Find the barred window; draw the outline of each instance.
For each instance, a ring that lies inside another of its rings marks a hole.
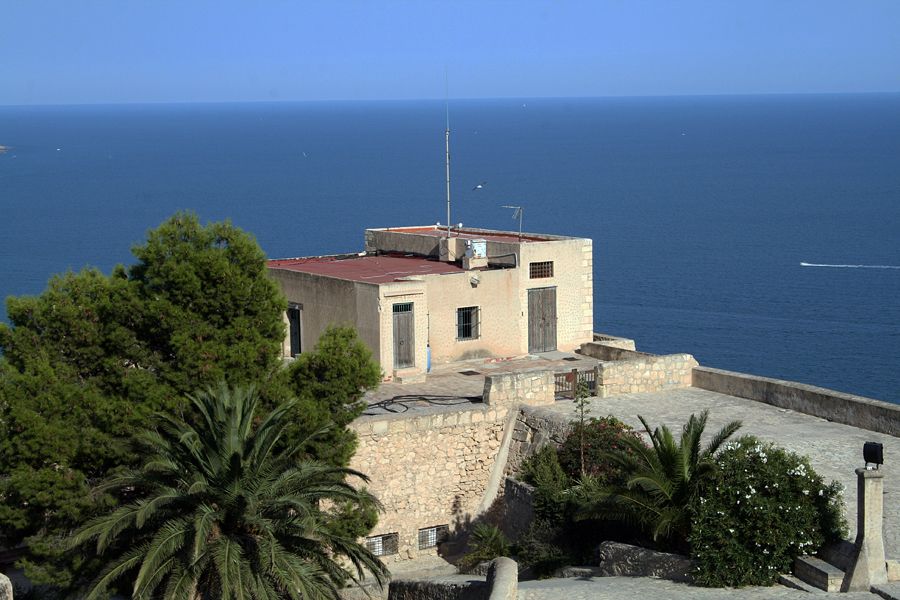
[[[413,303],[401,303],[393,304],[393,313],[401,313],[412,312],[413,308]]]
[[[533,262],[529,263],[529,276],[531,279],[542,278],[549,278],[554,276],[554,265],[553,261],[546,261],[542,262]]]
[[[466,340],[477,339],[479,336],[479,308],[474,306],[472,307],[463,307],[457,309],[457,340]]]
[[[436,526],[420,529],[418,535],[418,545],[420,550],[435,547],[447,540],[449,536],[449,525],[439,525]]]
[[[399,537],[399,533],[390,533],[366,538],[366,546],[375,556],[384,556],[398,553]]]

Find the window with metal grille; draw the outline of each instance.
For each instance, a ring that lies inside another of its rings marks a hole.
[[[398,303],[393,305],[393,313],[399,313],[412,312],[413,308],[413,303]]]
[[[435,547],[441,543],[445,542],[449,536],[449,525],[439,525],[437,526],[420,529],[418,535],[418,545],[420,550]]]
[[[553,268],[554,264],[553,261],[545,261],[543,262],[533,262],[529,263],[529,275],[531,279],[540,278],[548,278],[554,276]]]
[[[398,553],[399,537],[399,533],[391,533],[370,537],[366,539],[366,546],[375,556],[384,556]]]
[[[457,309],[457,340],[466,340],[477,339],[479,336],[479,308],[474,306],[472,307],[463,307]]]

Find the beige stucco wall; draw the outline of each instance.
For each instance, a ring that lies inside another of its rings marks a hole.
[[[301,325],[301,350],[305,352],[311,350],[320,336],[329,325],[349,325],[356,328],[362,341],[373,351],[375,360],[381,362],[380,351],[381,346],[378,311],[378,286],[364,283],[348,281],[281,269],[269,269],[270,276],[278,282],[289,302],[302,304]],[[286,335],[283,345],[283,356],[289,356],[289,339]]]
[[[574,238],[547,242],[522,244],[520,250],[519,284],[521,305],[527,312],[528,300],[528,289],[547,287],[557,287],[557,346],[558,350],[571,351],[593,339],[593,267],[592,240],[584,238]],[[554,261],[554,276],[549,278],[529,279],[529,262]],[[527,318],[520,323],[520,334],[527,347],[528,331]]]
[[[402,303],[413,303],[414,324],[415,369],[424,372],[426,365],[426,350],[428,319],[428,301],[425,282],[413,280],[383,284],[378,287],[378,323],[382,333],[380,340],[379,351],[382,369],[386,377],[390,378],[394,376],[393,331],[393,304]]]
[[[430,276],[426,278],[429,302],[428,306],[432,362],[436,364],[472,358],[495,356],[501,357],[518,355],[528,352],[517,333],[520,329],[520,321],[524,318],[521,307],[517,271],[510,269],[503,269],[439,276]],[[471,340],[457,340],[457,308],[477,306],[479,310],[479,338]],[[471,284],[471,278],[476,272],[479,280],[477,285]]]
[[[387,378],[395,376],[393,360],[393,303],[413,302],[415,318],[415,369],[424,372],[426,365],[426,344],[430,341],[433,364],[483,357],[506,357],[528,353],[528,289],[556,287],[557,309],[557,349],[570,351],[593,339],[593,316],[592,243],[590,239],[547,236],[545,241],[487,241],[487,254],[492,264],[519,264],[518,268],[475,270],[466,272],[423,276],[379,285],[355,282],[279,269],[269,271],[282,287],[289,301],[303,303],[302,349],[309,350],[327,325],[335,323],[351,324],[359,330],[361,338],[372,350]],[[366,230],[367,251],[397,251],[435,255],[441,239],[433,236],[382,230]],[[457,308],[479,306],[479,338],[472,340],[457,340]],[[529,279],[529,262],[554,261],[554,277]],[[472,275],[477,275],[480,283],[472,285]]]

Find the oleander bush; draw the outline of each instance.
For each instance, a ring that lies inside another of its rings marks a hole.
[[[726,445],[716,458],[718,468],[716,477],[705,485],[695,506],[690,541],[693,557],[697,563],[695,580],[698,584],[716,587],[773,584],[780,573],[788,572],[796,556],[816,553],[824,544],[844,538],[847,532],[839,482],[826,483],[812,468],[807,458],[748,436]]]
[[[626,473],[617,461],[609,460],[609,453],[633,453],[626,440],[641,440],[633,428],[611,415],[600,418],[592,418],[583,424],[583,435],[585,466],[585,475],[590,476],[603,485],[618,485],[626,483]],[[558,449],[559,463],[565,473],[573,480],[582,476],[581,465],[582,423],[575,423],[574,427]]]

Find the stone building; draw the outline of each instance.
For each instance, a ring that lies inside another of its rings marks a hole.
[[[464,228],[449,231],[438,226],[368,229],[365,234],[365,251],[355,254],[272,260],[268,264],[270,274],[281,286],[289,302],[284,355],[288,358],[313,347],[321,333],[331,324],[353,325],[381,365],[386,380],[420,380],[430,362],[441,363],[484,357],[504,357],[558,350],[570,351],[592,340],[593,318],[592,245],[591,239]]]

